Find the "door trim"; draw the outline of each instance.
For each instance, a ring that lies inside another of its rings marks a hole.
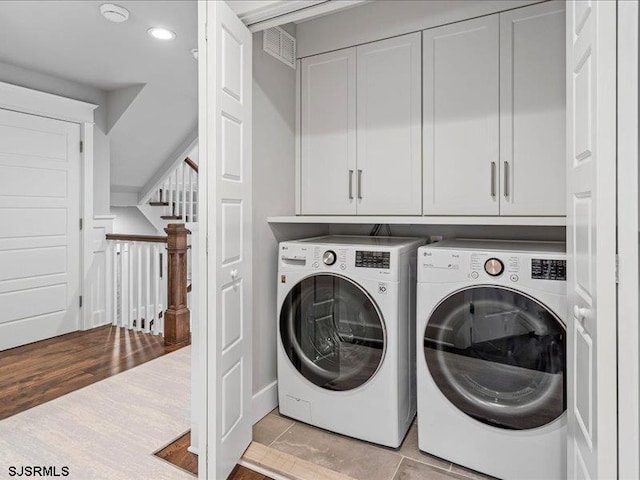
[[[99,106],[85,102],[11,84],[0,82],[0,109],[73,123],[80,124],[80,139],[82,143],[82,151],[80,155],[80,202],[79,209],[82,220],[82,230],[78,224],[80,239],[80,269],[78,273],[80,289],[79,296],[83,296],[83,303],[84,307],[80,308],[77,330],[85,330],[91,327],[91,315],[88,306],[92,304],[87,297],[91,290],[90,286],[91,280],[90,271],[93,258],[92,239],[92,232],[94,227],[93,208],[93,192],[94,110]]]
[[[618,192],[618,205],[617,220],[619,268],[618,311],[626,314],[618,316],[618,358],[623,360],[618,363],[618,430],[618,449],[619,478],[640,478],[640,462],[639,458],[640,444],[640,349],[638,320],[640,316],[640,304],[638,299],[640,258],[638,239],[640,211],[638,189],[638,139],[638,89],[639,85],[638,70],[639,8],[637,2],[618,2],[617,101],[618,129],[618,172],[617,176]]]

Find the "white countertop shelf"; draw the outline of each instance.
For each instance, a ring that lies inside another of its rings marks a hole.
[[[296,215],[292,216],[275,216],[266,218],[269,223],[293,224],[368,224],[413,225],[477,225],[500,226],[566,226],[566,217],[554,216],[548,217],[484,216],[325,216],[303,215]]]

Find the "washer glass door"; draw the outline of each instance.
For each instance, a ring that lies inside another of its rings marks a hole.
[[[468,288],[452,294],[437,306],[429,319],[424,336],[424,353],[431,376],[442,393],[461,411],[482,422],[496,427],[510,429],[529,429],[546,425],[560,416],[566,409],[565,365],[566,339],[564,326],[556,315],[534,299],[510,289],[494,286]]]
[[[351,390],[364,384],[375,375],[383,359],[385,348],[385,330],[382,316],[372,298],[358,285],[345,277],[329,274],[319,274],[303,279],[290,291],[282,306],[280,318],[280,331],[283,347],[293,365],[307,380],[322,388],[335,391]]]

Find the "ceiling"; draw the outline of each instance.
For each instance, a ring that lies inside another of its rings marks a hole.
[[[100,15],[99,6],[105,1],[26,1],[4,0],[0,4],[0,61],[88,85],[107,92],[107,121],[104,130],[108,131],[111,149],[111,184],[132,189],[141,188],[197,128],[197,63],[189,51],[197,46],[197,3],[193,0],[155,1],[114,1],[130,11],[129,20],[123,23],[109,22]],[[150,26],[164,26],[176,32],[178,38],[169,42],[158,41],[145,33]]]

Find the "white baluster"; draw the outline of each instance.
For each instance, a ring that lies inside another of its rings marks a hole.
[[[128,328],[129,314],[129,256],[129,245],[126,241],[120,244],[120,257],[119,261],[120,265],[120,283],[119,287],[120,291],[120,326],[123,327]]]
[[[128,264],[128,307],[129,305],[128,314],[128,322],[127,329],[134,329],[134,321],[135,317],[134,310],[134,298],[135,282],[134,284],[135,276],[135,257],[137,253],[137,249],[135,243],[131,242],[128,245],[129,249]]]
[[[137,286],[136,299],[138,304],[137,308],[136,331],[142,331],[143,307],[143,270],[142,266],[143,252],[143,244],[136,244],[136,258],[137,262],[136,266]]]
[[[108,303],[110,304],[112,325],[118,326],[118,290],[119,286],[118,277],[118,261],[119,257],[118,253],[120,246],[119,242],[113,241],[109,241],[109,249],[111,268],[111,298],[108,299]]]
[[[186,221],[186,195],[187,191],[186,184],[186,168],[190,168],[182,161],[180,165],[181,179],[181,207],[180,211],[184,221]]]
[[[161,279],[162,305],[165,312],[168,307],[167,303],[168,299],[167,285],[168,283],[168,256],[167,252],[166,247],[162,247],[162,264],[163,278]],[[164,335],[164,312],[163,316],[159,324],[159,333]]]
[[[193,216],[193,182],[194,172],[192,168],[189,168],[188,172],[189,186],[188,212],[189,222],[193,222],[194,221]]]
[[[150,332],[150,322],[152,321],[152,317],[150,305],[151,301],[151,252],[152,244],[145,244],[145,274],[144,278],[145,286],[145,332]]]
[[[158,329],[160,306],[160,294],[159,290],[160,280],[160,268],[159,249],[157,244],[153,244],[152,251],[152,278],[153,300],[152,304],[153,312],[153,326],[151,330],[152,334],[157,334]]]

